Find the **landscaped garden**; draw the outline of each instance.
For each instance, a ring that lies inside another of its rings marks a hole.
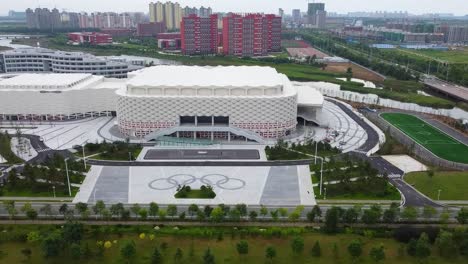
[[[193,189],[189,186],[178,186],[177,191],[175,195],[175,198],[182,199],[212,199],[216,197],[216,195],[211,186],[207,185],[207,186],[203,185],[198,189]]]
[[[0,156],[1,156],[6,159],[6,161],[10,164],[14,164],[21,163],[24,161],[18,157],[12,152],[11,147],[11,136],[6,133],[2,133],[0,130]]]
[[[322,232],[304,228],[268,228],[246,227],[241,228],[191,227],[187,228],[148,226],[88,226],[71,222],[62,226],[46,225],[9,226],[5,225],[1,227],[0,262],[5,263],[153,263],[201,263],[205,264],[224,263],[397,263],[435,263],[439,264],[450,263],[466,263],[468,251],[468,233],[467,229],[448,230],[403,228],[392,231],[384,229],[357,229],[349,228],[337,234],[331,235]]]

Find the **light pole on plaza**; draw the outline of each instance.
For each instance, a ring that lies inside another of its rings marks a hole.
[[[71,188],[69,175],[68,166],[67,162],[69,158],[65,158],[64,160],[65,162],[65,166],[67,179],[68,185],[69,194],[70,198],[72,196],[71,192]]]

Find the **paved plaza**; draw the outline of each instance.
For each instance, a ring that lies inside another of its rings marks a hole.
[[[98,200],[102,200],[107,203],[132,203],[146,204],[153,202],[160,204],[170,204],[187,205],[191,204],[212,205],[223,204],[234,205],[240,203],[244,203],[248,205],[275,205],[279,206],[316,205],[308,166],[246,167],[193,167],[189,166],[167,167],[157,167],[93,166],[73,202],[86,202],[93,203]],[[198,190],[202,185],[211,185],[216,195],[215,199],[178,199],[174,197],[179,185],[186,185]]]

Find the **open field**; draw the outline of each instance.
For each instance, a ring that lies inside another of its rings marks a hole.
[[[434,176],[430,177],[427,172],[415,172],[405,175],[405,181],[414,186],[418,190],[424,194],[432,199],[437,199],[438,194],[438,190],[441,190],[440,197],[441,200],[468,200],[468,192],[466,191],[468,188],[468,172],[435,172]]]
[[[384,79],[379,75],[367,69],[355,64],[348,62],[344,62],[340,63],[328,63],[326,69],[328,71],[336,73],[345,74],[348,68],[352,67],[353,77],[357,78],[369,81],[378,82],[378,83],[383,81]]]
[[[380,116],[410,137],[415,141],[439,157],[451,161],[463,163],[468,163],[468,146],[465,145],[416,117],[411,115],[398,113],[384,113]]]
[[[372,238],[364,236],[351,234],[328,235],[299,229],[276,228],[279,235],[247,235],[250,231],[258,228],[236,231],[231,228],[201,228],[183,229],[179,231],[180,235],[166,227],[156,232],[150,226],[122,227],[106,227],[88,228],[80,245],[88,244],[88,256],[73,257],[70,248],[65,247],[57,257],[44,258],[39,242],[5,242],[0,245],[2,255],[0,262],[5,263],[103,263],[150,263],[152,253],[155,247],[160,248],[162,244],[167,245],[158,251],[162,254],[163,263],[208,263],[203,261],[204,252],[209,248],[214,256],[214,263],[316,263],[322,264],[335,263],[377,263],[369,257],[370,248],[384,245],[385,258],[384,263],[419,263],[419,259],[407,255],[403,244],[391,238]],[[455,256],[449,259],[440,257],[435,247],[433,247],[431,256],[423,262],[430,264],[466,263],[466,259]],[[136,255],[128,260],[123,259],[120,252],[120,247],[127,241],[135,241]],[[361,257],[353,260],[348,252],[347,248],[350,242],[359,239],[363,245]],[[292,235],[295,231],[304,241],[304,252],[293,254],[291,247]],[[41,232],[50,232],[61,227],[49,226],[21,226],[25,233],[32,231]],[[236,244],[243,239],[248,242],[248,254],[241,256],[237,253]],[[316,240],[320,242],[321,252],[321,257],[312,257],[310,252]],[[98,254],[97,241],[111,241],[111,247],[102,251],[102,255]],[[276,251],[276,255],[271,262],[265,258],[265,249],[271,245]],[[178,247],[183,253],[180,261],[174,261],[175,252]],[[25,248],[29,248],[32,253],[29,260],[20,252]],[[17,228],[5,226],[10,229],[6,232],[15,232]],[[148,235],[155,232],[155,237],[152,241]],[[142,240],[139,236],[140,232],[146,234]],[[190,236],[190,233],[198,233],[202,235]],[[272,233],[269,228],[263,233]]]
[[[455,63],[468,64],[468,49],[464,49],[452,50],[445,51],[435,50],[413,50],[399,49],[398,52],[411,56],[417,56],[415,57],[430,59],[430,58],[440,60],[446,61],[451,63]]]

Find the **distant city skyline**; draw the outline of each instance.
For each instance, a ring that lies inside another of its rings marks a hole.
[[[327,12],[335,12],[343,14],[350,12],[365,11],[363,12],[385,11],[390,12],[399,11],[408,12],[413,14],[436,13],[453,13],[454,15],[461,16],[468,14],[468,5],[466,0],[447,0],[443,1],[423,0],[375,0],[371,1],[355,0],[325,0],[323,1],[315,1],[325,3]],[[64,10],[76,12],[112,11],[119,12],[143,12],[148,13],[148,4],[152,1],[144,0],[134,0],[130,1],[124,0],[82,0],[78,1],[60,0],[17,0],[13,1],[3,1],[0,4],[0,14],[6,15],[9,10],[23,11],[27,8],[34,8],[38,7],[51,8],[57,7],[60,10]],[[292,9],[299,9],[306,12],[308,0],[238,0],[234,1],[230,0],[183,0],[172,2],[178,2],[183,6],[208,6],[212,7],[214,12],[253,12],[278,13],[278,8],[283,8],[287,14],[290,14]]]

